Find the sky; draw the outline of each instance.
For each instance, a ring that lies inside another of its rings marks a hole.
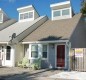
[[[28,6],[32,4],[33,6],[34,4],[35,9],[36,9],[40,16],[46,15],[50,18],[51,17],[51,13],[50,4],[52,4],[65,1],[67,0],[0,0],[0,8],[2,8],[5,13],[11,18],[17,19],[18,21],[18,13],[17,8],[23,7],[24,6]],[[80,11],[80,1],[82,0],[71,0],[71,4],[73,9],[75,13],[79,13]]]

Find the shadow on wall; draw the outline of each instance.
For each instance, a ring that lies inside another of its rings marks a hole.
[[[86,25],[85,27],[86,23],[86,22],[84,22],[82,15],[80,19],[78,22],[78,23],[72,33],[70,37],[71,47],[74,48],[86,48],[86,27],[85,29]]]
[[[37,41],[50,41],[55,40],[59,40],[63,37],[61,35],[61,37],[49,36],[45,38],[43,38]]]

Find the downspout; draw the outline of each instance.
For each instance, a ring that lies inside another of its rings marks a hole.
[[[69,61],[68,71],[71,71],[71,56],[70,52],[71,48],[71,42],[69,42],[68,46],[69,44],[69,53],[68,51],[69,55],[68,53],[69,59],[69,60],[68,63]]]

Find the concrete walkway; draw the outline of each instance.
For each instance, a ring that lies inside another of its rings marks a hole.
[[[86,72],[81,72],[73,71],[69,72],[65,71],[67,72],[61,72],[57,74],[55,74],[51,76],[49,77],[53,79],[54,79],[58,78],[56,79],[62,79],[60,78],[67,80],[65,79],[70,80],[86,80]]]
[[[54,74],[56,74],[62,71],[54,70],[46,70],[48,69],[37,70],[33,71],[35,70],[21,68],[15,67],[17,68],[0,68],[0,80],[45,80],[43,79],[48,80],[53,80],[55,79],[51,79],[47,76],[50,76]]]

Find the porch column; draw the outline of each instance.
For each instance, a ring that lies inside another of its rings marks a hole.
[[[15,46],[11,46],[11,56],[12,64],[11,62],[13,68],[14,66],[15,68]]]

